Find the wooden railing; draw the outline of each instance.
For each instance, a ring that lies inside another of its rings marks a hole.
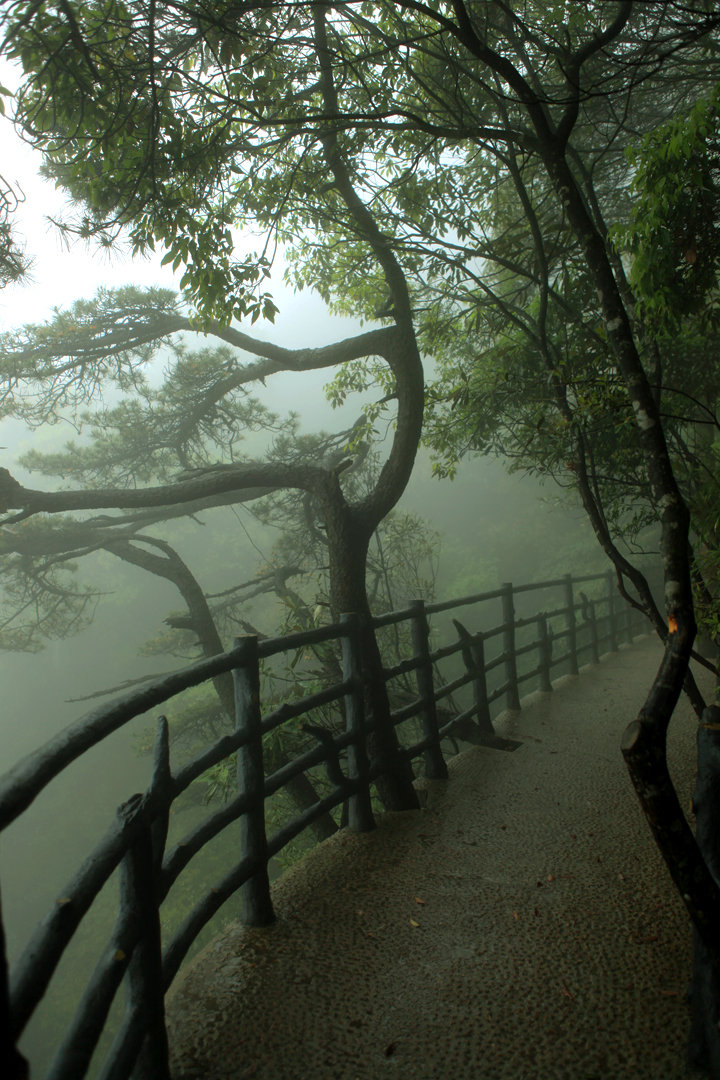
[[[240,893],[242,918],[249,925],[265,924],[273,918],[267,863],[312,822],[344,804],[347,824],[358,831],[373,828],[372,784],[381,767],[366,751],[374,719],[365,715],[362,644],[368,623],[378,635],[387,627],[409,624],[413,653],[383,672],[387,683],[411,675],[418,694],[391,714],[408,762],[423,758],[425,776],[446,777],[443,740],[485,741],[494,739],[492,717],[503,707],[519,709],[521,688],[551,690],[553,676],[578,672],[581,660],[596,660],[648,624],[618,596],[612,575],[567,576],[558,580],[517,587],[509,584],[488,592],[439,603],[414,602],[406,609],[371,618],[348,614],[336,624],[275,639],[238,638],[232,650],[173,673],[88,714],[19,763],[0,780],[0,829],[5,829],[66,766],[136,716],[221,673],[234,673],[236,726],[173,774],[170,763],[167,719],[159,718],[150,786],[121,805],[104,839],[87,857],[30,939],[10,978],[9,994],[4,986],[4,952],[0,957],[0,1062],[12,1062],[16,1043],[45,992],[67,946],[106,881],[120,868],[120,894],[115,925],[47,1074],[48,1080],[78,1080],[86,1075],[120,983],[126,984],[126,1012],[98,1074],[103,1080],[164,1080],[169,1074],[163,999],[186,954],[203,927],[231,896]],[[341,645],[343,680],[262,715],[260,698],[260,661],[333,640]],[[169,890],[191,860],[212,839],[239,819],[242,841],[239,860],[198,901],[168,942],[162,943],[160,908]],[[237,760],[237,794],[194,827],[177,845],[166,847],[171,804],[207,770],[235,753]],[[335,702],[344,730],[309,728],[318,742],[270,775],[265,775],[263,737],[285,723]],[[264,806],[290,779],[322,763],[328,772],[329,787],[316,801],[268,837]],[[501,621],[487,627],[494,603]],[[529,610],[543,592],[546,609]],[[433,648],[433,637],[439,633],[446,643]]]

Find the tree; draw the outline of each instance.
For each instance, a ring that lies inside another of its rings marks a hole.
[[[133,488],[141,481],[211,478],[232,468],[217,459],[242,459],[242,441],[258,429],[273,440],[267,451],[267,464],[302,470],[316,465],[330,471],[342,463],[345,496],[356,504],[372,492],[380,469],[366,445],[357,447],[354,461],[347,455],[347,444],[354,441],[353,429],[329,435],[300,436],[294,417],[282,423],[243,387],[248,370],[229,374],[239,360],[228,347],[193,349],[188,342],[162,338],[160,325],[155,342],[143,325],[180,306],[176,296],[123,290],[74,305],[72,312],[57,312],[50,326],[28,327],[4,338],[6,367],[22,385],[32,378],[37,392],[17,392],[5,402],[6,411],[36,426],[59,408],[70,409],[81,437],[54,451],[30,450],[19,464],[62,482],[101,485],[123,483]],[[236,632],[264,633],[250,624],[244,608],[249,598],[274,595],[287,612],[286,629],[309,628],[331,610],[326,580],[328,539],[310,492],[274,489],[270,486],[196,500],[190,504],[114,516],[59,515],[47,520],[25,519],[4,529],[1,548],[5,602],[0,643],[7,648],[39,648],[47,637],[72,633],[92,618],[99,591],[77,583],[76,566],[87,557],[102,551],[175,585],[184,607],[166,618],[167,629],[152,651],[211,657],[229,645]],[[205,594],[187,560],[180,556],[172,529],[181,518],[214,525],[222,506],[251,506],[258,520],[281,531],[281,539],[267,565],[246,581],[237,582],[239,567],[229,564],[230,586],[214,597]],[[370,599],[375,607],[392,605],[396,588],[406,601],[422,589],[414,573],[433,559],[433,542],[420,524],[403,514],[382,524],[372,540],[369,568]],[[216,736],[231,723],[234,711],[231,680],[228,676],[215,679],[216,703],[183,713],[184,738],[197,742],[192,733],[201,726],[206,737]],[[102,410],[79,412],[80,400],[110,391],[116,381],[132,391]],[[103,354],[96,341],[107,341],[121,325],[132,343],[145,339],[136,352]],[[145,378],[161,348],[173,347],[175,363],[167,367],[165,382],[151,386]],[[334,682],[341,678],[337,660],[325,647],[319,677]],[[303,808],[317,800],[301,776],[291,792]],[[50,352],[56,357],[74,356],[70,364],[61,363],[62,377],[48,359]],[[87,382],[82,386],[75,380],[79,370]],[[275,629],[267,615],[265,631]],[[275,747],[274,764],[283,764]],[[434,572],[421,583],[428,588]],[[299,583],[309,579],[309,592]]]
[[[71,554],[101,547],[131,561],[147,563],[176,582],[190,608],[192,585],[168,550],[160,555],[146,549],[158,541],[138,540],[139,530],[178,513],[194,513],[249,500],[287,486],[301,492],[322,520],[327,539],[331,611],[369,610],[365,586],[367,549],[374,530],[404,488],[409,463],[397,459],[409,453],[406,410],[399,409],[398,427],[390,454],[374,485],[354,502],[346,500],[340,478],[351,470],[352,458],[338,454],[350,433],[329,441],[334,460],[309,462],[289,440],[263,463],[237,457],[241,433],[252,424],[275,425],[275,418],[244,392],[245,384],[283,370],[315,369],[346,361],[368,349],[394,358],[398,335],[393,329],[370,332],[319,350],[284,350],[251,338],[231,328],[207,326],[204,333],[253,351],[259,359],[244,366],[230,349],[192,351],[180,345],[167,382],[157,390],[150,387],[144,372],[169,334],[193,330],[178,298],[166,293],[123,291],[76,304],[70,312],[58,312],[50,324],[5,336],[3,357],[6,388],[3,410],[38,425],[63,409],[79,409],[103,384],[131,391],[118,405],[83,419],[92,437],[90,444],[69,444],[61,454],[29,454],[26,465],[98,488],[40,493],[24,489],[5,471],[4,507],[22,507],[20,514],[6,514],[6,552],[17,551],[10,569],[21,571],[32,545],[45,557],[34,575],[23,573],[17,591],[27,589],[48,613],[79,619],[90,601],[87,593],[59,588],[58,575],[67,573]],[[42,511],[62,514],[110,507],[135,512],[85,521],[64,521],[59,529],[46,525],[27,532],[27,519]],[[219,650],[217,636],[197,595],[194,623],[208,655]],[[386,782],[384,796],[396,804],[408,796],[406,781],[399,779],[396,790]],[[384,686],[376,681],[375,712],[382,715]],[[380,738],[379,752],[394,753],[391,727],[385,748]],[[16,393],[22,383],[37,388],[25,396]],[[403,393],[403,369],[398,367],[398,394]],[[161,486],[138,486],[158,478]]]
[[[714,928],[718,889],[698,852],[667,773],[664,748],[667,725],[686,677],[695,628],[688,541],[689,515],[675,476],[656,397],[643,362],[622,265],[608,241],[606,226],[581,151],[572,139],[586,115],[586,104],[603,86],[605,93],[627,103],[636,87],[649,79],[651,67],[668,46],[670,29],[689,47],[716,28],[715,14],[682,11],[674,6],[618,4],[604,26],[599,4],[597,20],[577,10],[569,31],[576,31],[576,42],[558,37],[545,43],[530,19],[499,5],[487,5],[481,14],[455,4],[452,16],[421,4],[409,3],[401,7],[420,14],[417,29],[434,27],[441,42],[434,59],[444,50],[445,68],[453,78],[470,70],[467,95],[450,89],[441,99],[458,107],[455,117],[445,113],[456,139],[470,140],[473,121],[475,142],[490,147],[494,156],[512,175],[516,156],[540,172],[568,230],[591,285],[596,292],[608,353],[631,412],[653,505],[659,509],[668,629],[664,662],[644,708],[624,736],[624,752],[629,771],[673,876],[695,921],[711,947],[716,963],[720,956]],[[415,67],[410,60],[402,70],[428,89],[427,45]],[[541,328],[547,299],[546,269],[540,275]],[[441,100],[440,77],[432,84],[434,104]],[[398,77],[387,80],[393,92],[401,83]],[[415,131],[427,130],[414,113]],[[499,119],[493,126],[486,121],[492,114]],[[556,385],[560,405],[564,387]]]
[[[20,281],[29,268],[29,261],[21,248],[13,232],[12,215],[24,196],[0,174],[0,289],[11,283]],[[3,100],[0,96],[0,107]]]
[[[666,730],[679,693],[686,680],[695,627],[688,545],[689,513],[676,479],[655,393],[643,361],[644,343],[636,334],[632,301],[621,262],[609,241],[602,207],[584,149],[583,133],[593,121],[590,105],[601,89],[623,111],[651,78],[652,68],[667,49],[673,34],[696,67],[702,53],[697,44],[718,26],[715,14],[665,5],[618,4],[605,25],[600,7],[590,20],[577,6],[568,38],[554,37],[547,42],[537,34],[539,20],[489,4],[481,14],[456,4],[452,14],[410,2],[402,10],[417,13],[416,33],[435,31],[439,42],[401,52],[400,37],[409,37],[408,20],[393,22],[400,72],[385,78],[387,89],[379,113],[401,112],[420,140],[430,125],[409,107],[410,94],[432,91],[434,108],[445,108],[445,121],[454,138],[486,147],[504,175],[521,180],[528,169],[540,174],[546,197],[553,201],[598,301],[598,313],[609,361],[631,415],[652,503],[659,513],[668,626],[665,659],[645,707],[625,734],[624,751],[629,771],[667,861],[689,909],[707,939],[712,939],[719,892],[697,851],[666,769],[664,745]],[[546,351],[548,268],[540,263],[538,298],[541,349]],[[549,355],[548,374],[562,414],[565,392]],[[578,428],[565,416],[575,443],[573,464],[581,463]],[[531,231],[535,222],[531,203],[524,205],[524,215]],[[390,201],[389,183],[379,187],[376,199]],[[410,167],[407,158],[396,166],[403,179]],[[444,174],[436,183],[435,192],[448,189]],[[462,256],[449,266],[448,279],[457,272]],[[543,243],[535,246],[536,259],[543,257]],[[717,940],[712,946],[716,960],[720,959]],[[468,157],[461,157],[460,169],[467,168]],[[487,195],[482,210],[492,205]],[[419,168],[409,173],[413,183]]]
[[[436,272],[415,242],[418,222],[447,240],[443,260],[453,280],[452,231],[461,239],[473,215],[493,213],[492,179],[537,174],[598,302],[596,309],[611,369],[629,412],[652,503],[659,515],[668,631],[663,662],[643,708],[624,736],[623,748],[630,775],[688,910],[720,967],[719,891],[698,851],[666,770],[666,730],[686,676],[696,628],[688,547],[689,511],[679,487],[622,264],[611,244],[593,171],[603,157],[612,164],[614,132],[646,121],[653,95],[701,84],[715,63],[719,16],[712,5],[667,2],[471,4],[389,0],[375,5],[345,3],[331,15],[319,5],[151,4],[66,6],[74,15],[37,15],[27,3],[15,5],[11,15],[12,49],[29,74],[20,102],[22,124],[47,156],[49,173],[86,204],[78,229],[110,238],[115,228],[127,223],[138,249],[160,240],[172,261],[185,264],[185,283],[209,319],[260,312],[267,247],[254,258],[234,258],[229,222],[253,220],[275,238],[310,252],[301,278],[341,305],[351,293],[366,311],[390,310],[396,331],[407,335],[413,317],[406,281]],[[545,348],[548,272],[541,264],[537,288],[541,348]],[[445,195],[457,175],[456,190],[478,178],[452,216],[445,213]],[[362,247],[327,242],[339,237],[362,239]],[[586,153],[590,133],[598,150],[596,159]],[[383,288],[389,292],[392,306],[380,309]],[[84,45],[70,56],[74,32]],[[566,390],[554,383],[559,409]],[[601,97],[609,121],[595,107]],[[582,432],[571,425],[577,449]]]
[[[632,557],[638,543],[658,521],[627,399],[615,369],[589,277],[536,175],[524,177],[515,167],[508,178],[519,200],[499,199],[492,235],[464,241],[465,259],[470,260],[480,241],[492,271],[484,275],[482,294],[473,289],[470,268],[465,282],[456,283],[451,307],[431,314],[430,333],[443,344],[440,374],[429,390],[431,407],[426,436],[436,450],[438,472],[449,473],[467,450],[500,453],[512,466],[553,478],[561,487],[578,493],[600,543],[616,569],[627,599],[647,612],[663,641],[668,631],[647,581]],[[679,350],[676,340],[649,337],[645,328],[643,344],[673,461],[687,501],[691,497],[687,481],[703,473],[706,500],[712,493],[711,472],[697,458],[697,437],[688,435],[690,425],[701,431],[712,425],[713,413],[698,398],[712,396],[715,375],[709,364],[710,343],[696,332]],[[621,185],[613,168],[615,200],[605,210],[615,215],[629,204],[629,175]],[[450,314],[465,323],[466,335],[452,340]],[[695,706],[701,714],[703,703],[692,683],[688,686]],[[524,243],[520,223],[530,224]],[[696,573],[696,587],[707,591]]]

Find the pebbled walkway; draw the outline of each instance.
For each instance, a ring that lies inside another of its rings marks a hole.
[[[618,747],[622,730],[640,706],[661,654],[655,640],[648,638],[561,681],[554,693],[530,695],[520,713],[507,713],[495,724],[500,734],[523,741],[513,754],[476,746],[450,761],[450,780],[426,783],[427,803],[421,811],[386,815],[371,835],[336,834],[280,879],[273,888],[278,923],[260,931],[232,925],[187,967],[168,997],[168,1019],[174,1080],[611,1080],[685,1080],[684,1053],[689,1019],[685,996],[690,967],[690,928],[632,791]],[[688,706],[682,706],[672,724],[670,760],[685,805],[693,791],[694,717]]]

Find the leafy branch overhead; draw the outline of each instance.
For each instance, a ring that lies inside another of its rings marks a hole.
[[[633,169],[632,191],[635,196],[627,225],[618,225],[613,234],[616,244],[631,255],[631,280],[636,289],[643,319],[660,335],[677,333],[688,315],[700,318],[710,331],[716,329],[718,317],[717,286],[720,269],[720,83],[687,110],[650,132],[628,156]]]

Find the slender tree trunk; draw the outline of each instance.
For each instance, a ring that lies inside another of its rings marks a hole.
[[[637,352],[629,317],[622,300],[603,241],[594,224],[558,141],[546,128],[542,156],[583,252],[598,294],[610,341],[632,405],[655,503],[661,515],[661,546],[669,627],[663,660],[643,708],[623,734],[622,749],[629,774],[660,850],[689,913],[708,950],[716,970],[720,973],[720,890],[705,863],[681,807],[667,767],[666,740],[668,726],[685,681],[696,630],[688,550],[689,514],[676,482],[654,394]]]

